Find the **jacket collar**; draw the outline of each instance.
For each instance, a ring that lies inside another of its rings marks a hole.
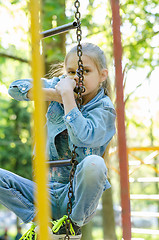
[[[89,101],[89,102],[84,105],[82,105],[81,109],[85,109],[84,108],[89,106],[95,103],[101,99],[104,98],[102,97],[107,95],[104,94],[104,90],[105,89],[101,88],[95,97]]]

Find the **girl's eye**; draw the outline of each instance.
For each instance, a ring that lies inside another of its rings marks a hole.
[[[90,70],[86,69],[85,68],[84,73],[89,73],[89,71]]]
[[[75,75],[75,71],[69,71],[68,74],[71,75]]]

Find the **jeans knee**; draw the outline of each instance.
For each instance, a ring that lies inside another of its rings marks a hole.
[[[7,188],[8,188],[6,181],[5,174],[5,170],[4,170],[0,168],[0,187],[4,188],[2,187]]]
[[[87,157],[84,159],[84,167],[85,169],[89,168],[87,169],[91,168],[91,170],[96,171],[101,171],[105,170],[104,171],[106,170],[106,166],[103,158],[97,155],[91,155]]]
[[[2,181],[4,179],[5,173],[6,170],[0,168],[0,181]]]
[[[0,181],[4,181],[4,180],[8,179],[9,173],[7,170],[0,168]]]
[[[107,173],[107,169],[103,158],[99,156],[95,155],[90,155],[84,159],[83,172],[85,178],[87,182],[94,183],[92,182],[97,181],[101,179],[106,179]]]
[[[12,177],[12,173],[4,169],[1,169],[0,167],[0,185],[4,187],[8,188],[12,185],[14,184],[14,178]]]
[[[3,175],[4,170],[0,168],[0,179]]]

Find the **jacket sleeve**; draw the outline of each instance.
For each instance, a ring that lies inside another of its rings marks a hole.
[[[104,144],[109,142],[115,133],[116,132],[115,127],[115,122],[116,114],[114,109],[109,107],[98,107],[88,112],[88,114],[85,118],[76,106],[75,108],[70,111],[64,118],[68,131],[70,137],[72,142],[77,146],[80,147],[98,147],[104,145]]]
[[[33,83],[32,79],[20,79],[22,80],[17,80],[11,83],[8,90],[9,95],[16,100],[21,101],[30,101],[27,97],[27,92],[32,88],[33,84]],[[50,80],[42,78],[41,80],[42,82],[42,86],[45,88],[55,88],[56,85],[59,80],[59,78],[55,77],[51,79]]]

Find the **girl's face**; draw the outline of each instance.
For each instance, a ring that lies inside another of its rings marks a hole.
[[[95,97],[98,91],[100,83],[106,80],[108,73],[107,69],[103,69],[99,72],[95,64],[92,60],[91,58],[86,55],[82,55],[82,59],[84,68],[84,85],[86,89],[86,91],[82,94],[83,98],[83,104],[85,104]],[[78,78],[76,74],[76,71],[78,67],[78,58],[76,54],[77,53],[73,53],[69,55],[66,62],[66,72],[67,76],[73,79],[78,83]]]

